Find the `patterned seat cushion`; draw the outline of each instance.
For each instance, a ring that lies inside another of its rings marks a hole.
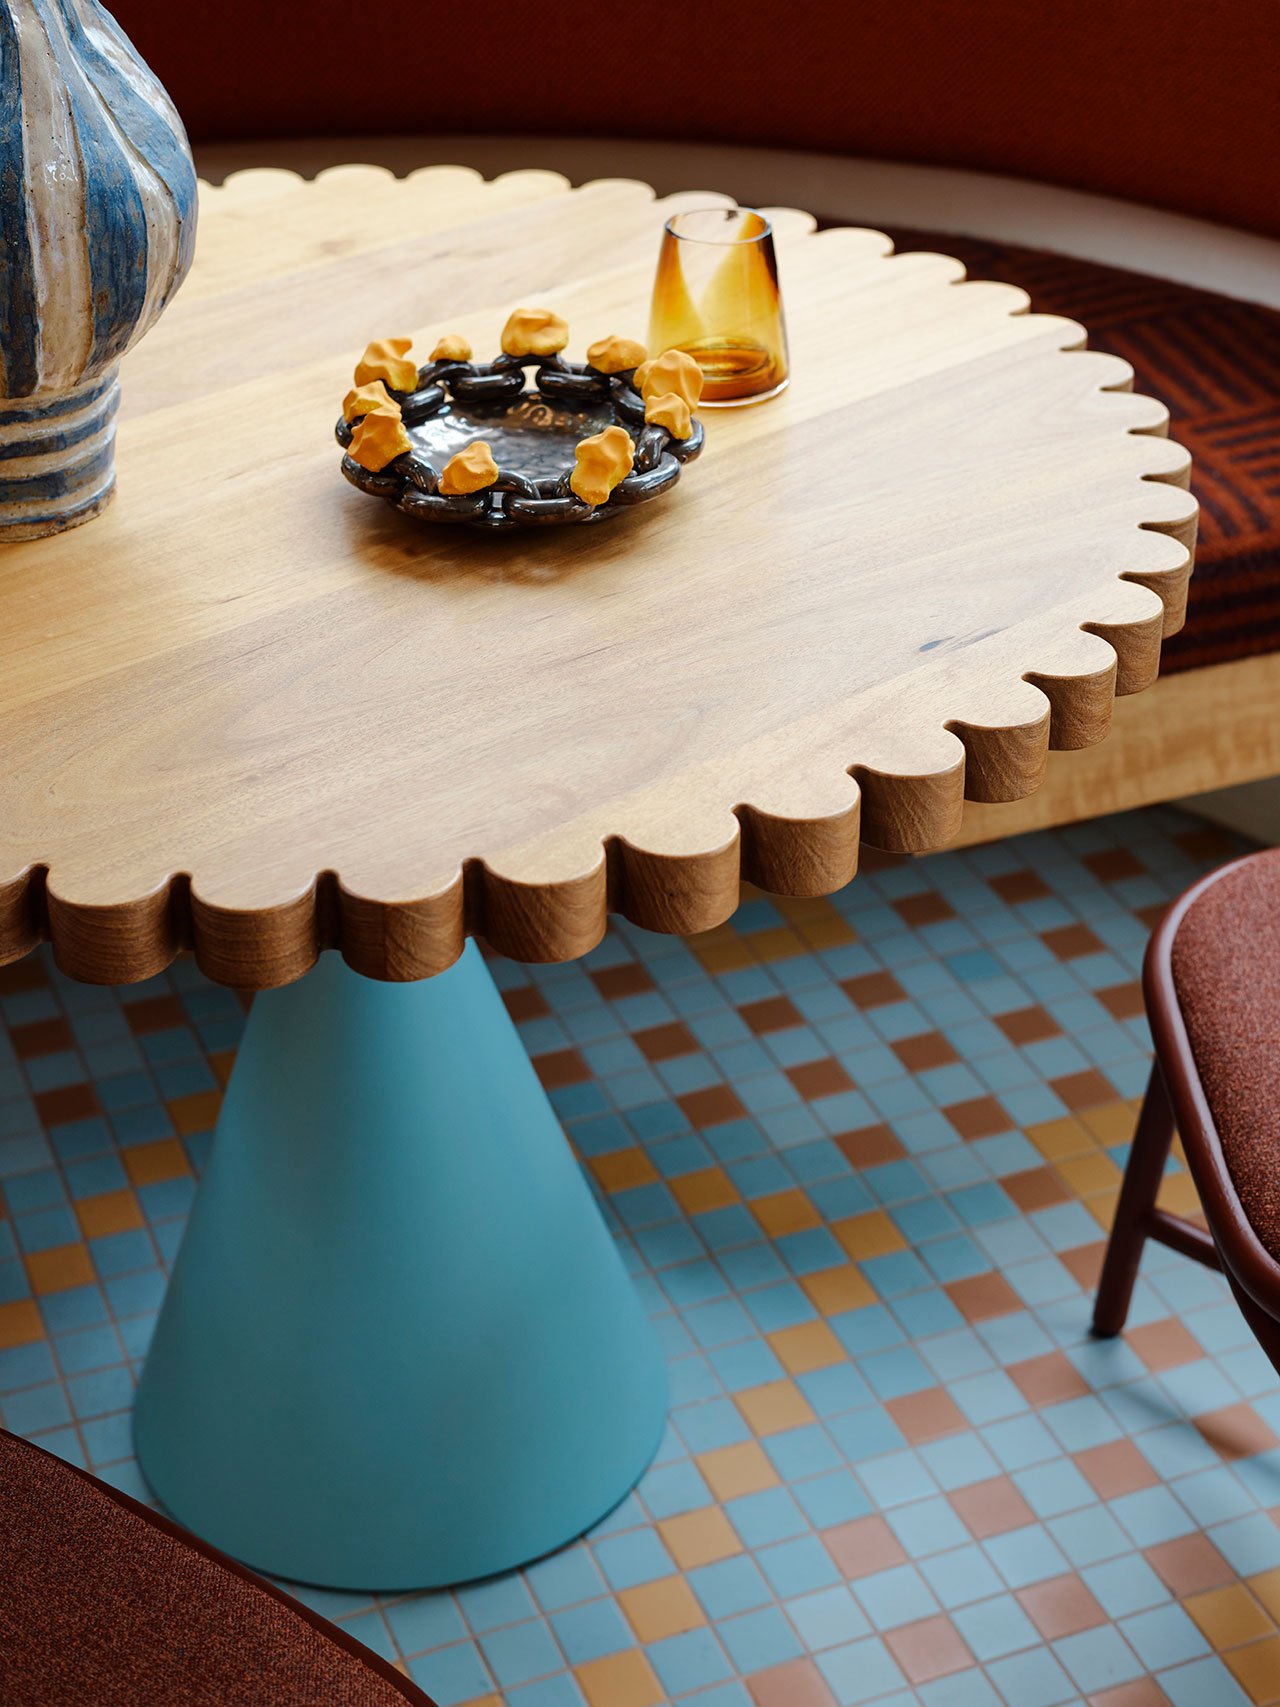
[[[427,1696],[391,1667],[318,1616],[138,1504],[33,1445],[0,1430],[0,1700],[12,1707],[279,1707],[397,1707],[433,1707]]]
[[[1130,271],[1013,244],[918,230],[889,229],[898,250],[932,249],[960,258],[971,276],[1018,284],[1029,292],[1033,309],[1077,318],[1088,328],[1090,346],[1122,356],[1135,369],[1136,389],[1165,401],[1171,412],[1171,434],[1193,457],[1192,486],[1201,504],[1196,570],[1191,582],[1186,627],[1164,645],[1161,668],[1166,674],[1280,650],[1280,311]]]

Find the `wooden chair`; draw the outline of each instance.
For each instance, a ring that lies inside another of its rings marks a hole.
[[[14,1435],[0,1430],[0,1700],[8,1707],[268,1707],[434,1707],[429,1698],[404,1676],[332,1623],[129,1497]]]
[[[1144,991],[1156,1057],[1136,1130],[1098,1290],[1092,1327],[1101,1336],[1117,1335],[1124,1326],[1145,1240],[1149,1237],[1225,1274],[1251,1328],[1273,1363],[1280,1370],[1280,853],[1278,849],[1247,856],[1206,877],[1179,898],[1156,929],[1144,960]],[[1180,1136],[1209,1230],[1157,1207],[1156,1197],[1175,1129]]]

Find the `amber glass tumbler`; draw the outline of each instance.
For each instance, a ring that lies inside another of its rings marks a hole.
[[[675,347],[693,356],[703,371],[705,385],[700,407],[754,403],[775,395],[787,385],[789,373],[786,337],[771,223],[756,210],[720,206],[678,213],[665,223],[652,300],[648,345],[651,356]]]

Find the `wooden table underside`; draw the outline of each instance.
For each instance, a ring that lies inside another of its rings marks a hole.
[[[443,969],[471,932],[524,959],[571,958],[594,946],[612,909],[654,930],[696,932],[733,911],[741,877],[785,894],[826,893],[854,875],[858,839],[909,852],[942,846],[959,831],[963,800],[1014,801],[1038,786],[1049,747],[1084,747],[1105,735],[1113,698],[1155,678],[1161,637],[1181,623],[1196,523],[1186,455],[1166,439],[1164,407],[1132,394],[1126,363],[1087,351],[1076,324],[1027,312],[1022,291],[962,279],[959,263],[935,255],[890,256],[887,239],[866,230],[814,231],[806,214],[775,212],[795,379],[784,397],[757,408],[707,414],[707,451],[668,498],[598,527],[490,539],[421,527],[344,485],[331,429],[356,356],[369,337],[410,331],[423,358],[435,332],[458,329],[486,356],[514,304],[548,305],[569,319],[572,358],[607,331],[642,338],[661,218],[716,198],[697,192],[656,203],[646,185],[613,180],[572,190],[554,173],[518,172],[487,184],[463,168],[429,168],[405,180],[353,166],[306,183],[284,172],[250,171],[203,195],[197,264],[177,303],[125,366],[118,499],[104,519],[57,539],[9,547],[0,559],[0,704],[7,758],[0,784],[0,962],[48,937],[74,976],[119,982],[151,975],[188,944],[211,978],[251,988],[289,982],[331,944],[367,975],[405,980]]]

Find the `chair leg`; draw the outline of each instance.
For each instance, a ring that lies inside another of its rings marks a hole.
[[[1154,1063],[1136,1128],[1099,1283],[1093,1318],[1093,1332],[1100,1337],[1113,1337],[1123,1329],[1148,1232],[1148,1220],[1154,1207],[1174,1133],[1173,1115],[1158,1062]]]

